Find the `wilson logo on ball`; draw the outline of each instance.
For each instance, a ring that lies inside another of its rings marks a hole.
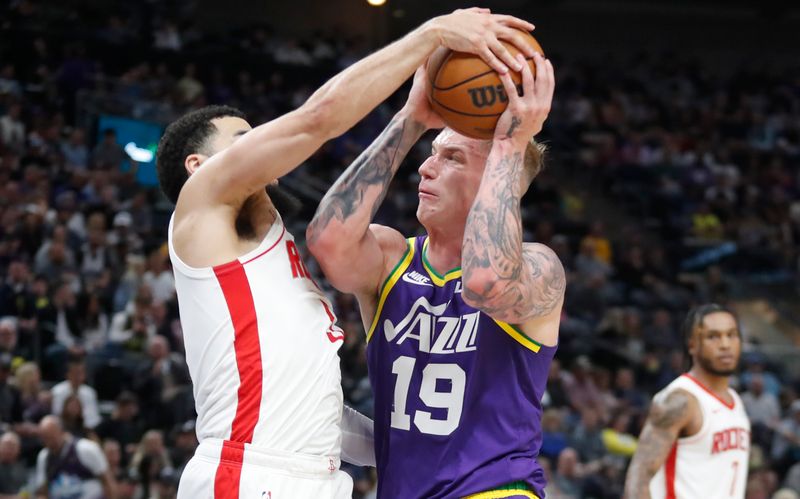
[[[473,105],[478,108],[492,107],[498,99],[502,103],[507,103],[508,99],[503,84],[492,86],[485,86],[467,89]],[[517,91],[520,96],[522,93],[522,86],[517,84]]]

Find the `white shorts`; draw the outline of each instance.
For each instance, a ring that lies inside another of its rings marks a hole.
[[[340,459],[270,451],[232,442],[206,438],[198,447],[193,457],[187,464],[181,477],[177,495],[178,499],[351,499],[353,483],[350,476],[339,469]]]

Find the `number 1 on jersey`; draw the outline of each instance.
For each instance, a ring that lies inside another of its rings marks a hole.
[[[423,370],[419,398],[427,407],[446,409],[447,413],[446,419],[434,419],[429,411],[416,410],[414,416],[414,424],[420,432],[433,435],[450,435],[458,426],[463,408],[463,402],[466,384],[466,373],[458,364],[448,363],[441,364],[429,364]],[[406,413],[409,389],[416,359],[401,355],[392,365],[392,373],[397,376],[395,387],[393,409],[391,415],[391,427],[408,431],[411,427],[411,416]],[[436,391],[437,380],[447,380],[450,384],[450,391]]]

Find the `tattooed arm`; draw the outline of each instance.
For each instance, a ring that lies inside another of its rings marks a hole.
[[[377,139],[354,161],[325,195],[306,231],[309,250],[317,259],[331,284],[341,291],[359,294],[376,293],[388,258],[394,261],[393,255],[405,251],[405,238],[393,229],[370,223],[387,192],[389,184],[410,149],[428,128],[440,125],[437,117],[429,110],[425,95],[426,80],[424,72],[421,68],[416,74],[407,104],[392,120]]]
[[[629,467],[626,480],[624,497],[628,499],[650,499],[650,483],[653,477],[664,463],[674,444],[684,429],[692,423],[692,419],[697,413],[696,401],[692,397],[682,390],[677,390],[670,393],[661,400],[654,400],[644,427],[640,436],[637,448]]]
[[[553,251],[541,244],[523,244],[520,208],[520,200],[541,166],[541,149],[529,139],[540,131],[549,110],[554,84],[553,68],[550,62],[537,55],[534,59],[537,66],[536,81],[526,64],[523,70],[523,95],[519,96],[508,74],[501,77],[509,98],[508,109],[500,118],[478,192],[468,217],[462,249],[463,297],[466,302],[498,320],[524,326],[534,322],[539,326],[549,323],[549,327],[530,328],[536,332],[535,340],[552,345],[557,341],[558,323],[565,287],[565,275],[562,265]]]

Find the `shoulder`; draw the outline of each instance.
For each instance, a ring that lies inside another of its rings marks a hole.
[[[98,452],[102,453],[102,450],[98,444],[92,440],[85,438],[79,438],[76,442],[76,449],[79,454],[89,453],[94,454],[98,453]]]
[[[84,384],[82,386],[81,384],[79,391],[83,394],[85,394],[89,396],[95,396],[96,392],[94,388],[88,385]]]
[[[407,239],[396,229],[378,224],[370,224],[369,228],[376,239],[387,260],[391,261],[393,256],[398,258],[404,254],[408,247]]]
[[[68,381],[63,381],[52,387],[51,391],[52,395],[57,396],[61,396],[59,395],[66,394],[69,390],[69,385]]]
[[[76,443],[76,452],[80,461],[95,474],[100,474],[104,472],[107,466],[107,462],[102,449],[97,443],[89,439],[81,438]]]
[[[654,397],[648,418],[653,425],[660,427],[682,427],[694,417],[699,408],[697,400],[692,394],[681,388],[677,388],[660,392]]]

